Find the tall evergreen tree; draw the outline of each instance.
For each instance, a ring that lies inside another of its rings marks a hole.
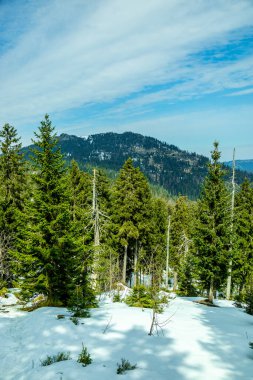
[[[57,138],[48,116],[46,115],[35,135],[33,154],[33,171],[34,191],[30,206],[29,212],[30,220],[24,233],[23,246],[23,253],[21,257],[21,263],[26,273],[22,286],[30,292],[43,292],[48,298],[49,304],[54,304],[59,302],[63,304],[67,303],[75,286],[86,282],[86,273],[80,273],[79,259],[82,253],[79,241],[76,242],[73,230],[74,227],[71,219],[69,194],[68,191],[63,158],[57,144]]]
[[[21,153],[21,144],[16,129],[8,124],[5,124],[0,132],[0,148],[1,152],[0,161],[0,278],[2,282],[6,281],[8,285],[11,285],[13,279],[13,275],[11,267],[13,267],[13,258],[11,252],[15,248],[18,234],[19,226],[22,222],[22,214],[24,207],[24,202],[26,186],[25,185],[26,181],[25,168],[23,157]]]
[[[130,274],[137,265],[137,258],[140,248],[144,246],[147,241],[147,237],[150,231],[151,226],[150,222],[151,208],[151,195],[147,180],[141,172],[139,168],[134,168],[132,159],[128,159],[123,166],[116,181],[113,197],[113,219],[118,239],[123,266],[122,273],[122,281],[126,282],[127,276],[127,272]],[[122,253],[122,247],[124,251]]]
[[[253,191],[248,180],[245,180],[235,198],[235,220],[234,224],[235,234],[235,255],[233,265],[233,272],[234,282],[238,287],[238,291],[241,296],[246,286],[250,283],[250,279],[253,275],[253,205]]]
[[[170,265],[173,269],[174,275],[174,291],[176,291],[178,284],[178,275],[179,277],[179,282],[180,284],[184,278],[184,284],[188,284],[189,288],[189,281],[191,276],[192,268],[188,268],[187,272],[186,274],[186,269],[189,265],[190,253],[190,248],[192,244],[191,236],[192,232],[192,223],[193,217],[192,212],[189,201],[186,197],[182,196],[177,199],[174,210],[171,220],[171,229],[170,248],[171,256]],[[181,283],[179,288],[187,293],[187,289],[182,289]]]
[[[220,157],[220,153],[218,149],[218,142],[214,142],[214,149],[211,155],[212,160],[208,167],[208,174],[205,180],[201,196],[198,205],[198,216],[195,234],[196,253],[198,261],[198,269],[200,277],[206,289],[209,289],[209,301],[213,303],[214,289],[218,289],[224,282],[227,275],[228,265],[228,257],[230,226],[230,219],[229,196],[223,179],[224,173],[219,162]]]

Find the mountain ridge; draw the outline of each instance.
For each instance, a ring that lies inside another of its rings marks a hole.
[[[235,160],[235,166],[237,169],[245,171],[249,173],[253,173],[253,159],[238,159],[240,160]],[[233,161],[228,161],[224,162],[225,165],[231,167],[233,166]]]
[[[108,132],[81,137],[64,133],[58,136],[60,148],[68,164],[73,158],[84,171],[91,167],[97,167],[108,170],[118,172],[126,160],[131,157],[135,165],[139,167],[151,183],[164,187],[171,195],[187,195],[190,199],[195,199],[199,196],[202,183],[207,173],[207,165],[209,161],[207,157],[186,151],[180,149],[174,145],[169,144],[152,137],[145,136],[132,132],[117,133],[113,132]],[[237,180],[240,184],[246,176],[253,180],[253,176],[244,172],[237,171]],[[227,180],[231,175],[231,169],[228,168]]]

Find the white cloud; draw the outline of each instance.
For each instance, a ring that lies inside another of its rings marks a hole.
[[[244,89],[239,91],[233,92],[227,95],[230,96],[239,96],[253,94],[253,88],[246,88],[248,89]]]
[[[253,74],[252,61],[249,57],[232,64],[228,62],[221,65],[204,65],[196,59],[195,55],[205,49],[226,43],[244,28],[251,27],[253,20],[253,6],[251,0],[214,0],[210,2],[203,0],[191,2],[187,0],[129,0],[124,2],[116,0],[71,0],[39,1],[36,8],[32,2],[26,3],[30,10],[26,26],[22,25],[21,35],[17,38],[19,22],[17,22],[16,30],[12,32],[15,39],[12,43],[12,48],[3,53],[0,59],[0,73],[1,93],[0,98],[1,122],[9,121],[20,125],[39,117],[45,113],[59,112],[91,103],[111,101],[141,91],[146,87],[167,83],[169,87],[157,94],[140,97],[137,102],[144,104],[165,99],[175,99],[194,96],[220,90],[224,87],[230,89],[245,87],[246,80],[253,84]],[[179,80],[184,82],[173,86],[169,83]],[[18,5],[19,14],[22,10],[22,5]]]

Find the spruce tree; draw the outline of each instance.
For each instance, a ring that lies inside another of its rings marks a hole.
[[[253,191],[248,180],[245,180],[235,198],[235,220],[234,224],[235,236],[235,252],[233,266],[233,272],[234,282],[238,287],[238,292],[240,297],[243,298],[243,293],[252,281],[253,277],[253,243],[252,239],[253,233]]]
[[[2,283],[6,283],[8,286],[12,285],[14,266],[12,251],[16,246],[19,227],[22,222],[22,215],[24,208],[24,202],[26,190],[26,181],[25,166],[21,152],[21,144],[16,129],[8,124],[5,124],[0,132],[0,148],[1,152],[0,161],[0,278]]]
[[[85,277],[82,282],[86,284],[85,281],[86,277],[84,273],[80,273],[79,261],[82,251],[79,242],[75,240],[74,226],[71,219],[70,206],[70,202],[63,158],[57,144],[57,138],[47,114],[39,127],[39,131],[35,133],[34,147],[32,151],[34,191],[29,207],[29,213],[30,219],[24,232],[24,238],[20,240],[20,245],[23,245],[21,259],[21,266],[25,272],[21,284],[22,288],[27,290],[28,295],[35,292],[41,292],[47,296],[49,304],[61,304],[66,305],[71,296],[74,288],[80,284],[80,276]]]
[[[151,228],[150,218],[151,214],[151,195],[147,180],[141,172],[139,168],[134,167],[132,159],[128,159],[123,166],[116,181],[113,196],[113,219],[115,231],[119,243],[119,248],[121,256],[122,267],[122,281],[126,283],[127,273],[132,273],[133,269],[136,271],[138,258],[138,253],[142,247],[144,247],[147,242],[147,238]]]
[[[190,202],[185,196],[181,196],[177,199],[171,221],[171,226],[170,249],[171,255],[170,265],[173,269],[174,277],[174,283],[173,290],[176,291],[179,284],[179,290],[186,295],[190,295],[194,293],[193,283],[193,266],[192,249],[193,243],[192,239],[194,214],[194,207],[193,202]]]
[[[230,232],[230,222],[229,195],[223,179],[224,173],[219,162],[220,157],[220,153],[218,149],[218,142],[214,142],[214,149],[211,153],[211,162],[208,166],[208,174],[205,180],[198,206],[198,215],[195,234],[196,254],[198,261],[198,272],[205,288],[209,290],[208,300],[213,303],[214,289],[218,289],[224,282],[227,275],[228,263],[229,236]]]

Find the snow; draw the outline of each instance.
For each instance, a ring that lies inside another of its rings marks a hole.
[[[249,341],[253,341],[253,317],[236,308],[228,301],[217,301],[218,307],[209,307],[195,303],[193,298],[176,298],[170,301],[163,314],[159,314],[159,323],[164,326],[158,330],[159,335],[148,336],[151,320],[151,309],[131,308],[123,303],[113,303],[109,297],[105,297],[100,303],[100,307],[91,311],[91,318],[80,319],[80,324],[76,325],[70,320],[68,310],[61,308],[41,308],[29,313],[20,311],[17,306],[7,306],[15,301],[10,295],[9,303],[4,298],[0,298],[0,380],[76,380],[83,379],[94,380],[101,379],[105,380],[120,379],[144,380],[203,380],[207,379],[220,380],[253,380],[253,350],[249,348]],[[54,355],[62,351],[70,353],[72,359],[43,367],[40,362],[48,355]],[[116,368],[122,357],[129,360],[131,364],[137,364],[137,369],[128,372],[124,375],[116,375]],[[91,365],[84,367],[76,361],[84,343],[93,360]],[[66,315],[64,319],[57,319],[58,314]]]

